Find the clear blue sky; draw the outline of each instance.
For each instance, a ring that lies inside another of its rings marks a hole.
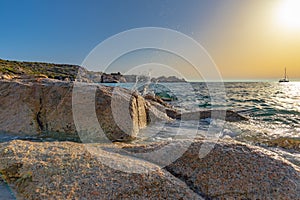
[[[0,58],[12,60],[41,61],[59,63],[81,64],[83,60],[94,47],[109,37],[126,30],[141,27],[154,26],[174,29],[190,36],[204,46],[218,66],[223,77],[227,79],[276,79],[282,76],[284,65],[288,68],[290,79],[300,79],[300,24],[296,21],[300,8],[300,4],[295,1],[287,7],[295,11],[292,16],[289,11],[282,12],[282,8],[286,8],[286,0],[155,0],[18,0],[0,0]]]
[[[0,38],[0,58],[16,60],[43,61],[51,62],[80,64],[85,57],[98,43],[115,34],[132,28],[148,26],[157,26],[175,29],[190,35],[200,32],[199,26],[203,28],[203,41],[205,38],[206,22],[209,16],[213,13],[216,2],[199,0],[189,0],[188,2],[177,0],[72,0],[28,0],[24,1],[8,0],[0,0],[0,21],[1,25]]]

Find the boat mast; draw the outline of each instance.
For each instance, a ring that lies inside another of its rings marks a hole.
[[[286,66],[285,69],[285,77],[284,75],[285,79],[284,77],[285,81],[287,79],[286,72]]]

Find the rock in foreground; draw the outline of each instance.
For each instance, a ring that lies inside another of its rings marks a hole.
[[[0,107],[1,111],[0,116],[0,131],[11,134],[24,136],[25,135],[43,135],[54,136],[63,139],[63,138],[78,139],[78,136],[73,118],[72,97],[73,83],[57,81],[45,79],[41,82],[33,81],[28,82],[24,81],[20,82],[14,81],[0,81]],[[87,93],[96,91],[92,102],[96,105],[91,106],[96,114],[101,127],[106,135],[111,140],[115,140],[124,141],[133,140],[137,135],[139,128],[145,127],[147,122],[143,98],[137,95],[132,96],[130,91],[125,89],[108,87],[104,86],[92,86],[86,85],[82,90],[77,90],[77,94],[79,101],[75,102],[78,107],[83,109],[75,111],[82,112],[86,111],[86,101],[84,101],[84,97]],[[114,94],[114,104],[119,107],[113,117],[111,103]],[[122,118],[122,120],[114,120],[114,118]]]
[[[256,147],[230,140],[224,140],[213,142],[194,141],[184,154],[172,163],[163,168],[158,167],[185,144],[189,140],[178,141],[171,143],[155,143],[146,145],[120,144],[87,144],[103,150],[98,154],[88,150],[83,144],[68,142],[46,142],[38,143],[18,140],[0,144],[0,170],[7,181],[16,186],[19,193],[26,199],[100,199],[200,199],[204,196],[208,199],[300,199],[300,169],[272,152]],[[140,158],[129,156],[133,152],[137,155],[147,155],[138,153],[152,152],[169,144],[173,145],[174,151],[170,151],[154,156]],[[209,153],[202,158],[199,153],[206,150],[203,145],[207,147],[213,147]],[[126,149],[127,153],[119,153]],[[145,173],[134,173],[141,171]]]
[[[142,97],[134,92],[122,88],[88,84],[84,83],[58,81],[49,79],[36,79],[32,80],[12,81],[0,80],[0,107],[1,111],[0,116],[0,132],[21,136],[29,135],[50,137],[54,137],[61,140],[82,140],[91,142],[107,140],[107,138],[112,141],[130,141],[136,138],[140,129],[146,127],[148,123],[165,120],[169,121],[173,119],[196,120],[213,117],[217,117],[222,118],[228,121],[237,121],[246,120],[246,118],[232,111],[200,111],[188,113],[180,113],[164,102],[159,98]],[[99,123],[102,130],[99,129]]]
[[[237,145],[230,143],[217,143],[214,148],[207,156],[202,159],[198,157],[201,144],[200,142],[193,144],[185,154],[177,161],[166,168],[169,171],[176,176],[184,180],[193,190],[210,198],[224,198],[247,199],[300,199],[300,169],[284,160],[277,157],[276,155],[262,149],[245,145]]]
[[[300,168],[287,161],[276,154],[259,147],[252,146],[242,143],[236,142],[232,140],[224,140],[216,142],[211,141],[207,142],[199,141],[193,142],[185,153],[181,157],[171,164],[164,168],[175,176],[186,182],[192,190],[208,199],[300,199]],[[146,152],[161,148],[162,144],[157,144],[157,146],[153,145],[147,146],[137,146],[125,147],[125,149],[135,152]],[[173,155],[175,151],[171,151],[163,157],[159,159],[152,157],[146,159],[156,163],[160,164]],[[174,150],[179,149],[188,141],[180,141],[174,143]],[[213,147],[207,155],[201,158],[207,147]]]
[[[173,176],[168,172],[151,163],[144,161],[135,160],[129,157],[112,154],[107,151],[102,151],[102,155],[93,156],[86,150],[83,144],[68,142],[55,142],[49,143],[47,142],[39,143],[18,140],[7,143],[0,143],[0,170],[8,182],[14,185],[19,193],[26,199],[30,200],[49,199],[85,199],[89,200],[98,199],[151,199],[155,200],[160,199],[203,199],[186,186],[186,184]],[[130,169],[135,168],[142,168],[149,172],[144,174],[128,173],[113,169],[98,161],[99,158],[107,159],[116,163]]]

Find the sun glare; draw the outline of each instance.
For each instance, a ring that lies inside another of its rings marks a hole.
[[[280,3],[278,11],[278,17],[279,23],[287,27],[291,28],[295,28],[300,29],[300,0],[282,0]]]

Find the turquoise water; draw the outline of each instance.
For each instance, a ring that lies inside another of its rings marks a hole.
[[[250,120],[249,122],[241,122],[231,128],[231,131],[240,132],[240,134],[251,131],[265,136],[274,137],[281,137],[285,136],[290,137],[300,137],[300,82],[280,83],[274,82],[276,83],[225,83],[226,102],[223,106],[228,109],[233,110],[243,115],[247,116]],[[198,98],[199,96],[198,102],[194,102],[201,108],[205,108],[209,107],[209,97],[200,93],[204,89],[199,89]],[[200,84],[195,83],[195,84],[198,89]],[[236,130],[237,126],[240,130]]]
[[[154,84],[154,87],[147,87],[148,93],[152,90],[167,92],[169,96],[175,97],[175,101],[170,102],[174,107],[184,112],[207,109],[226,109],[234,111],[249,118],[249,121],[219,123],[218,120],[210,119],[201,120],[200,122],[184,122],[176,121],[171,123],[159,124],[159,123],[145,131],[144,136],[152,140],[161,139],[166,139],[170,140],[174,139],[174,135],[178,135],[178,128],[183,129],[179,138],[189,137],[189,132],[195,128],[199,130],[197,135],[204,135],[210,125],[219,126],[218,133],[220,137],[229,136],[236,139],[252,142],[263,140],[268,140],[276,138],[285,137],[300,139],[300,82],[279,83],[277,82],[239,82],[209,83],[207,84],[202,82],[198,83],[160,83]],[[106,84],[104,85],[118,86],[133,90],[141,90],[148,83],[123,83],[121,84]],[[16,138],[11,136],[1,134],[1,141],[11,140]]]
[[[190,111],[215,108],[216,109],[226,109],[233,110],[249,118],[249,122],[226,123],[224,127],[224,133],[229,133],[233,136],[248,135],[253,135],[273,138],[280,137],[289,137],[300,138],[300,82],[280,83],[274,82],[270,83],[264,82],[227,82],[223,83],[195,83],[158,83],[160,88],[164,88],[174,96],[176,96],[178,100],[170,102],[176,107],[181,110]],[[132,89],[139,88],[143,84],[137,85],[129,83],[124,84],[114,84],[125,88]],[[218,93],[221,99],[217,101]],[[210,91],[211,86],[215,89]]]
[[[139,90],[142,92],[160,92],[165,93],[177,100],[168,102],[183,112],[210,109],[226,109],[234,111],[249,118],[249,121],[233,122],[225,122],[221,120],[213,119],[205,119],[198,121],[187,121],[157,122],[140,131],[139,138],[136,142],[169,141],[179,139],[204,138],[212,135],[216,138],[220,138],[229,137],[241,141],[265,147],[278,153],[293,162],[300,165],[300,82],[281,83],[273,82],[268,83],[264,82],[244,82],[208,83],[158,83],[152,87],[148,87],[144,90],[146,83],[138,83],[106,84],[104,85],[118,86],[133,90]],[[266,146],[267,142],[284,137],[288,138],[298,142],[299,146],[295,148],[277,148],[277,146]],[[19,139],[21,138],[8,135],[0,134],[0,141],[7,141],[13,139]],[[21,139],[37,139],[29,137]],[[207,132],[211,130],[216,132]]]
[[[195,138],[195,137],[206,138],[210,133],[208,134],[209,127],[215,127],[216,132],[213,133],[215,138],[222,138],[229,137],[237,140],[266,148],[277,153],[295,164],[300,165],[300,82],[279,83],[275,82],[228,82],[224,83],[159,83],[159,88],[163,88],[170,93],[171,96],[175,96],[178,100],[170,102],[172,105],[183,112],[210,109],[226,109],[234,111],[249,118],[249,121],[233,122],[220,122],[220,120],[206,119],[196,122],[177,121],[163,124],[158,123],[140,132],[143,141],[162,141],[166,140],[170,141],[178,139]],[[289,138],[295,145],[291,147],[291,142],[284,142],[279,146],[268,143],[281,138]],[[141,87],[128,83],[116,85],[130,89],[135,89]],[[197,133],[195,135],[195,128]]]

